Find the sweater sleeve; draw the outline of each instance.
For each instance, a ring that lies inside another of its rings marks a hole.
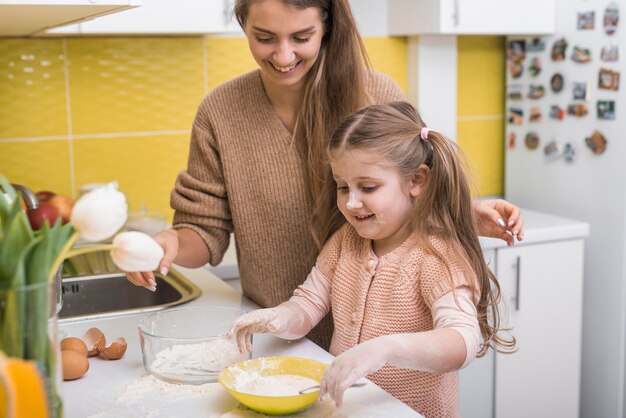
[[[332,283],[314,266],[306,281],[295,290],[293,295],[290,300],[298,304],[305,314],[311,325],[314,326],[318,324],[330,310],[331,295]]]
[[[345,224],[335,232],[327,242],[326,242],[317,258],[315,266],[323,276],[331,280],[334,275],[335,270],[340,257],[343,238],[345,234],[346,229],[350,224]]]
[[[213,265],[219,264],[228,246],[233,227],[217,141],[201,104],[193,124],[187,169],[179,174],[174,189],[171,194],[170,202],[171,206],[175,211],[173,224],[175,229],[186,228],[191,229],[200,235],[204,241],[210,253],[209,262]]]

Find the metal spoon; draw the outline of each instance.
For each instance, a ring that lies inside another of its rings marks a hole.
[[[320,389],[320,385],[316,385],[300,390],[299,393],[302,394],[308,394]],[[366,385],[366,382],[356,382],[349,387],[352,388],[361,387]]]

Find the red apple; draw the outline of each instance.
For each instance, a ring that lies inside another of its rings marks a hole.
[[[50,198],[50,199],[47,203],[53,206],[58,210],[59,214],[62,218],[64,224],[69,222],[72,210],[74,203],[73,199],[68,196],[57,194]]]
[[[44,202],[48,202],[54,195],[55,197],[55,193],[50,191],[44,190],[36,192],[36,196],[37,198],[40,203]]]
[[[44,202],[45,203],[41,203],[37,209],[27,211],[27,215],[30,223],[33,230],[37,230],[41,228],[46,221],[52,226],[55,222],[59,216],[59,212],[55,207],[48,203]]]

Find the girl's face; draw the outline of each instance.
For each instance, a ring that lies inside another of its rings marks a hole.
[[[281,0],[261,0],[251,3],[245,25],[245,30],[251,52],[255,60],[261,69],[264,81],[271,83],[276,86],[297,86],[301,84],[306,74],[317,60],[320,50],[323,34],[323,25],[319,9],[315,7],[300,9],[288,6]]]
[[[404,179],[387,161],[381,161],[380,157],[370,152],[358,150],[342,150],[332,153],[331,166],[334,178],[337,185],[337,201],[338,207],[347,220],[356,230],[361,237],[373,240],[375,254],[381,256],[395,249],[407,239],[411,232],[409,223],[412,212],[412,201],[423,189],[423,181],[417,179]]]

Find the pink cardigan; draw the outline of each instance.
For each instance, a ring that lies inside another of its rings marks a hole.
[[[462,273],[460,265],[445,244],[440,239],[432,239],[432,243],[448,262],[452,272],[454,286],[450,285],[446,268],[440,260],[424,251],[413,236],[396,249],[380,258],[376,257],[371,250],[371,241],[361,238],[350,225],[344,225],[327,243],[318,257],[314,270],[307,281],[295,291],[291,299],[301,305],[314,325],[326,314],[331,307],[335,326],[330,349],[331,354],[338,355],[361,342],[384,335],[428,331],[435,328],[434,320],[448,326],[455,321],[435,315],[433,304],[444,295],[452,295],[451,291],[460,287],[469,293],[467,287],[473,288],[473,283]],[[387,365],[367,377],[371,380],[427,417],[458,417],[456,373],[439,374],[399,368],[391,365]],[[474,358],[478,346],[479,332],[475,310],[470,298],[464,297],[461,305],[465,312],[467,307],[472,317],[469,333],[459,328],[468,348],[465,365]],[[444,306],[450,308],[450,302]]]

